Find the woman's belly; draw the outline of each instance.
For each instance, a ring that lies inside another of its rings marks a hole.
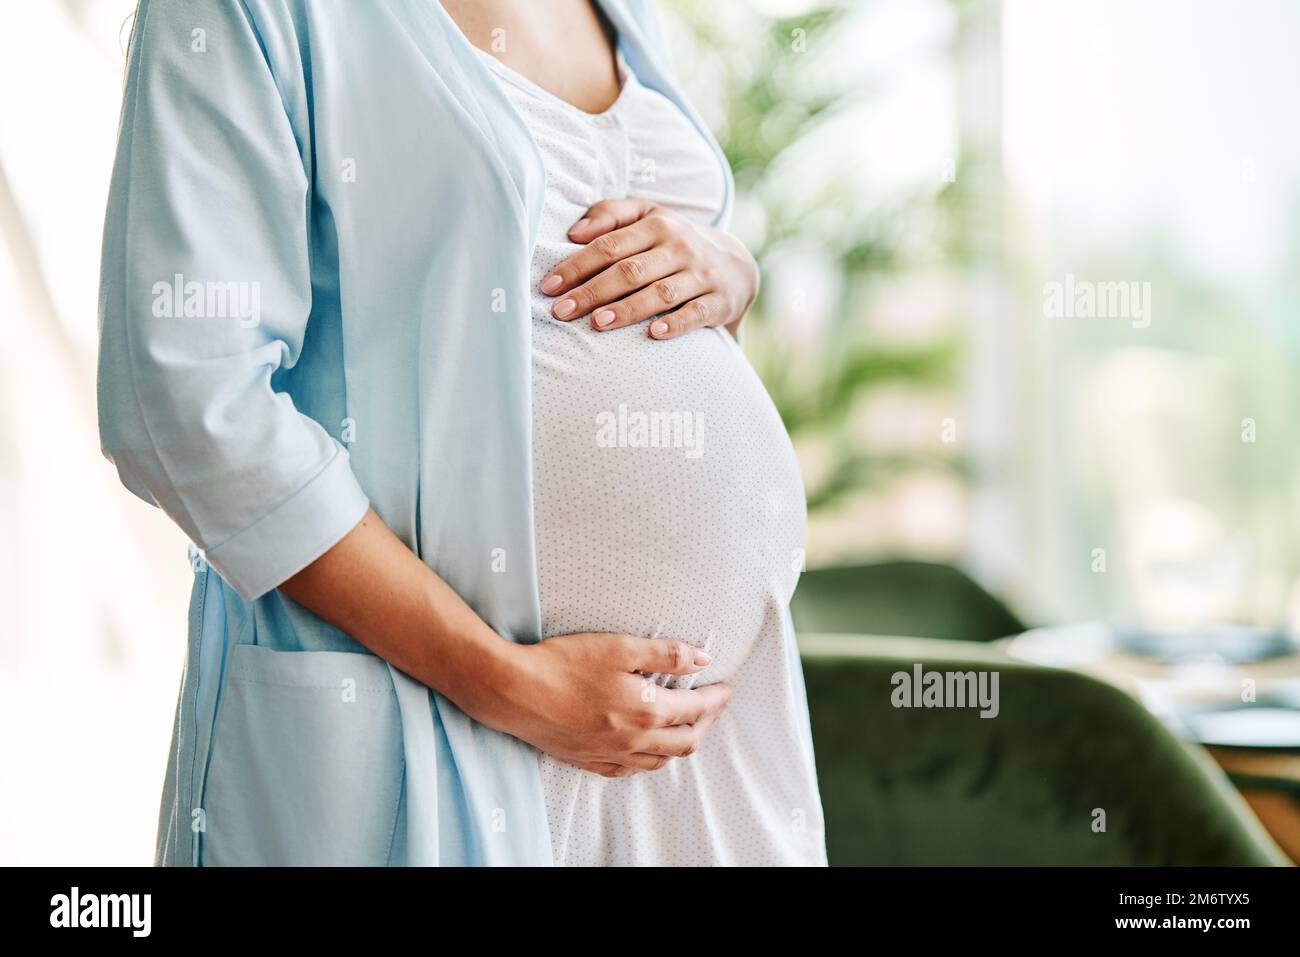
[[[538,567],[544,634],[611,632],[678,639],[709,651],[713,663],[695,676],[655,679],[676,688],[727,681],[734,695],[694,755],[626,779],[608,779],[541,755],[540,765],[553,852],[560,865],[730,865],[825,864],[823,830],[801,677],[787,607],[801,567],[806,528],[804,494],[790,442],[771,400],[729,333],[702,329],[672,341],[650,340],[645,324],[597,334],[584,318],[565,324],[540,313],[534,320],[534,482]]]
[[[709,652],[714,663],[700,675],[664,682],[683,687],[730,679],[765,632],[764,622],[788,603],[798,578],[806,532],[805,496],[790,442],[772,402],[732,336],[723,330],[698,330],[671,341],[650,340],[645,324],[598,334],[585,318],[565,324],[541,315],[533,323],[534,471],[538,568],[544,633],[613,632],[679,639]]]

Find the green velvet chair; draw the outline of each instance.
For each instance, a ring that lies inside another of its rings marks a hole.
[[[1204,751],[1177,738],[1132,698],[1113,687],[1080,674],[1012,661],[997,646],[960,641],[803,634],[800,638],[832,865],[1273,865],[1287,862]],[[927,671],[997,671],[999,712],[995,718],[980,718],[977,710],[894,708],[894,673],[911,672],[917,662]],[[1105,831],[1094,831],[1097,808],[1105,813]]]
[[[802,632],[894,635],[987,641],[1022,632],[1026,628],[1005,605],[956,568],[945,565],[908,561],[865,565],[812,569],[802,575],[790,609],[797,629]]]

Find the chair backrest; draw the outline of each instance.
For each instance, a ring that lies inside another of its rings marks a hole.
[[[892,865],[1261,865],[1287,862],[1204,750],[1181,741],[1123,691],[1081,674],[1011,661],[995,646],[963,642],[834,635],[800,637],[831,864]],[[998,675],[996,717],[980,718],[978,707],[894,707],[903,672],[912,677],[918,664],[924,672]]]
[[[1025,631],[1025,626],[1001,602],[956,568],[944,565],[912,561],[812,569],[803,573],[790,607],[797,631],[825,633],[874,634],[986,641]]]

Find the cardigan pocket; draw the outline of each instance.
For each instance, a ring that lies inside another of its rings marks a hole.
[[[206,783],[200,861],[207,866],[290,865],[385,865],[388,861],[403,784],[402,730],[398,706],[387,664],[375,655],[349,652],[275,651],[260,646],[237,644],[232,649],[218,710]]]

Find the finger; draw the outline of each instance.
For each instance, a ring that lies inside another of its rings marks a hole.
[[[652,338],[664,340],[675,338],[698,328],[720,325],[728,321],[725,298],[719,293],[709,293],[688,301],[679,308],[659,316],[650,326],[649,334]]]
[[[629,197],[602,200],[588,209],[584,214],[570,229],[568,235],[573,242],[589,243],[597,236],[615,229],[627,226],[643,217],[654,207],[654,203],[642,198]]]
[[[687,675],[696,673],[711,663],[712,659],[708,654],[683,642],[668,639],[651,638],[634,640],[630,647],[629,671],[636,672],[677,675]]]
[[[593,313],[600,308],[624,298],[659,280],[663,280],[681,271],[686,264],[685,259],[675,247],[660,244],[642,253],[619,260],[593,278],[575,288],[553,306],[553,314],[558,318],[572,318]]]
[[[608,331],[646,320],[679,307],[706,292],[706,280],[696,271],[681,271],[674,274],[657,279],[631,295],[598,307],[592,313],[592,327],[602,331]]]
[[[611,776],[626,776],[626,774],[613,773],[618,769],[633,773],[658,770],[665,766],[675,755],[675,751],[686,750],[688,744],[684,743],[689,736],[690,728],[685,728],[686,734],[681,738],[672,739],[671,749],[652,752],[630,752],[621,754],[609,761],[576,760],[560,759],[576,767]]]
[[[555,266],[541,282],[540,289],[546,295],[557,296],[611,267],[616,263],[646,251],[658,245],[657,233],[639,222],[626,227],[601,235]],[[573,318],[586,313],[576,312],[561,317],[554,309],[557,318]],[[555,304],[560,307],[562,300]]]
[[[712,713],[706,715],[693,725],[679,725],[655,730],[646,734],[643,742],[637,746],[645,748],[645,753],[662,758],[666,761],[672,758],[687,758],[697,753],[709,731],[717,719],[717,714]]]
[[[581,770],[598,774],[605,777],[617,778],[628,777],[640,772],[640,769],[633,768],[618,764],[606,762],[593,762],[565,761],[563,762]]]
[[[727,706],[733,694],[732,686],[720,682],[694,689],[658,689],[657,699],[663,710],[658,712],[665,717],[661,726],[694,725],[708,718],[715,717]]]
[[[671,753],[655,751],[655,753],[637,752],[619,757],[619,763],[627,767],[633,768],[639,771],[656,771],[661,769],[672,760],[675,755]]]

